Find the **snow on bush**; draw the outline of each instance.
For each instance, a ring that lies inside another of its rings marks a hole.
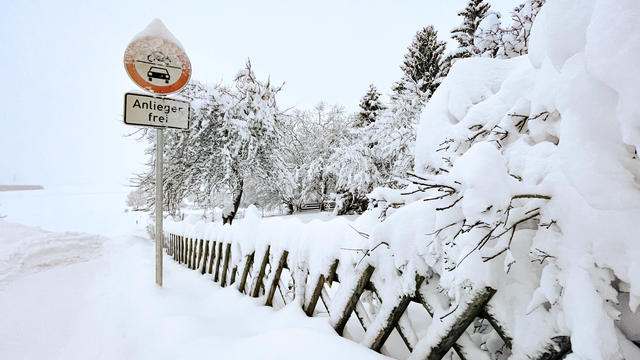
[[[630,311],[626,316],[633,316],[640,303],[640,243],[637,238],[637,222],[640,217],[640,162],[636,154],[640,144],[640,72],[636,66],[640,51],[640,26],[635,20],[640,14],[639,2],[581,1],[551,0],[543,7],[532,29],[528,56],[505,60],[475,58],[459,60],[424,109],[417,136],[414,184],[410,190],[419,192],[429,205],[401,215],[415,223],[430,224],[419,241],[387,235],[394,254],[406,253],[409,246],[440,274],[440,284],[455,300],[457,291],[489,285],[499,290],[491,303],[513,337],[513,357],[520,358],[540,349],[543,340],[558,335],[570,335],[574,359],[602,359],[635,358],[640,356],[616,325],[621,317],[615,305],[628,293]],[[416,261],[415,256],[408,255],[405,263]]]

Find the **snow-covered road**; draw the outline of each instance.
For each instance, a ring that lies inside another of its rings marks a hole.
[[[254,299],[241,295],[233,288],[221,288],[210,280],[175,263],[165,256],[165,285],[161,289],[154,284],[153,246],[141,229],[137,234],[109,237],[86,236],[93,242],[92,252],[77,244],[82,235],[53,233],[0,220],[0,260],[7,269],[20,268],[19,275],[14,271],[0,283],[0,351],[3,359],[191,359],[208,357],[222,359],[380,359],[385,357],[336,334],[324,318],[308,318],[295,304],[278,311],[263,306]],[[49,246],[47,253],[53,251],[58,258],[70,260],[50,262],[50,257],[33,256],[38,250],[38,244]],[[41,261],[49,261],[48,266],[41,266]]]

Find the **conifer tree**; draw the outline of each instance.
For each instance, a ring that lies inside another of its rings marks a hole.
[[[480,23],[488,13],[491,6],[483,0],[470,0],[464,10],[458,13],[458,16],[463,16],[463,23],[458,27],[451,31],[452,36],[451,37],[458,42],[458,48],[451,56],[451,62],[458,58],[472,57],[476,53],[474,43],[474,36]]]
[[[408,48],[401,67],[404,75],[393,86],[389,108],[380,119],[371,125],[369,144],[373,144],[367,156],[371,159],[370,163],[375,165],[376,169],[375,173],[381,177],[374,183],[383,184],[394,187],[395,178],[402,178],[413,166],[413,149],[415,142],[415,129],[420,114],[425,104],[439,85],[442,78],[442,67],[445,42],[438,40],[436,31],[432,25],[419,30]]]
[[[358,120],[356,126],[361,127],[366,126],[376,121],[380,115],[386,108],[380,99],[381,94],[377,91],[376,87],[372,84],[370,84],[369,89],[362,99],[359,105],[361,110],[358,114]]]
[[[437,40],[437,32],[434,27],[430,25],[417,32],[408,50],[400,67],[403,72],[403,76],[399,83],[394,84],[394,92],[402,92],[403,89],[409,89],[414,88],[418,90],[421,96],[430,97],[440,83],[442,59],[445,48],[445,42]],[[415,86],[408,85],[415,84]]]

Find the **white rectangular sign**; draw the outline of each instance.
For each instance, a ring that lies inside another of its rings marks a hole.
[[[162,98],[146,95],[130,93],[125,93],[125,100],[124,123],[131,125],[188,129],[190,116],[190,102],[166,98]]]

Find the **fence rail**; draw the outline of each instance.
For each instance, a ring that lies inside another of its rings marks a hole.
[[[507,354],[511,351],[513,337],[497,319],[490,301],[498,290],[488,287],[478,289],[454,306],[437,298],[443,296],[437,288],[438,274],[431,274],[427,277],[414,274],[401,276],[415,276],[415,288],[385,304],[377,289],[389,284],[378,284],[372,275],[378,270],[370,264],[340,264],[340,259],[334,259],[324,272],[313,274],[308,269],[288,266],[289,250],[278,248],[269,244],[263,249],[243,254],[237,262],[232,263],[232,243],[187,237],[179,234],[167,233],[164,244],[167,254],[177,262],[204,275],[208,275],[223,287],[234,286],[242,293],[255,298],[262,298],[265,306],[281,306],[296,301],[308,316],[326,315],[337,334],[342,335],[349,322],[358,324],[364,332],[362,344],[378,352],[382,350],[394,332],[413,359],[441,359],[451,352],[463,360],[490,359],[489,354],[472,341],[473,323],[486,322],[500,338]],[[555,360],[564,358],[571,350],[570,339],[564,335],[549,339],[534,358],[538,360]],[[420,337],[410,321],[416,313],[408,311],[411,304],[422,308],[427,316],[432,318],[424,336]],[[345,266],[349,271],[338,271]]]

